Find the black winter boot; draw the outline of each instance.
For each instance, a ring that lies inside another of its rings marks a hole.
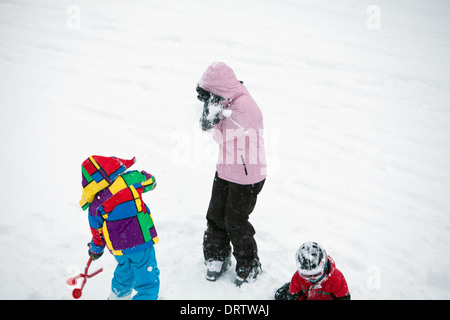
[[[256,280],[258,274],[260,274],[263,272],[261,263],[260,263],[259,259],[255,258],[252,263],[250,267],[244,268],[240,268],[237,272],[237,274],[235,282],[236,286],[240,286],[244,283],[254,280]]]

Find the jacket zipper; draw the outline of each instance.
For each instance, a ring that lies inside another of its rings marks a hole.
[[[246,166],[243,155],[241,155],[241,159],[244,166],[245,175],[247,176],[248,174]]]

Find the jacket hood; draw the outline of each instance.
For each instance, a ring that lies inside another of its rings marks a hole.
[[[198,84],[202,88],[207,91],[219,96],[227,100],[233,100],[239,95],[245,92],[245,88],[237,78],[233,70],[227,65],[223,62],[213,62],[207,69],[202,76]]]
[[[83,210],[87,209],[93,201],[96,194],[110,185],[116,178],[120,174],[124,172],[136,162],[136,157],[129,160],[113,157],[106,157],[94,155],[87,158],[82,164],[82,196],[79,203]]]

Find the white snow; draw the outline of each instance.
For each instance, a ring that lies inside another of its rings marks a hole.
[[[347,279],[353,299],[449,299],[450,191],[450,24],[450,3],[446,0],[415,1],[359,0],[209,1],[68,0],[0,0],[0,99],[2,188],[0,222],[0,299],[71,299],[71,288],[65,285],[66,279],[83,270],[88,257],[86,244],[90,239],[87,217],[78,204],[81,194],[81,163],[88,155],[113,155],[125,158],[138,157],[133,169],[144,169],[156,176],[158,187],[143,197],[152,212],[160,238],[156,250],[161,276],[161,298],[168,299],[272,299],[275,290],[289,280],[296,269],[294,254],[303,241],[317,241],[323,245]],[[235,264],[217,283],[205,280],[202,250],[202,240],[218,149],[211,136],[200,131],[198,122],[203,104],[196,99],[195,87],[204,70],[214,61],[225,61],[244,82],[264,113],[269,176],[250,219],[254,226],[264,273],[253,283],[238,288],[233,285]],[[103,273],[87,281],[81,299],[107,299],[115,261],[108,252],[90,268],[104,268]]]

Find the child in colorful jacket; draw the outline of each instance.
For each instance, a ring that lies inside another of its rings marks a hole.
[[[321,245],[315,242],[306,242],[300,246],[296,254],[296,258],[297,270],[290,281],[276,291],[275,296],[275,300],[350,300],[350,295],[346,281],[342,273],[336,268],[334,260],[328,255]]]
[[[83,210],[89,209],[89,220],[92,236],[88,252],[91,258],[95,260],[101,257],[106,245],[118,262],[112,281],[112,292],[109,299],[121,298],[126,299],[131,298],[133,289],[137,292],[132,299],[146,299],[157,300],[159,291],[159,274],[153,245],[159,241],[149,209],[142,199],[142,193],[155,189],[156,182],[153,176],[143,171],[125,171],[135,162],[135,158],[128,160],[113,157],[91,156],[82,163],[82,180],[83,192],[80,204]]]

